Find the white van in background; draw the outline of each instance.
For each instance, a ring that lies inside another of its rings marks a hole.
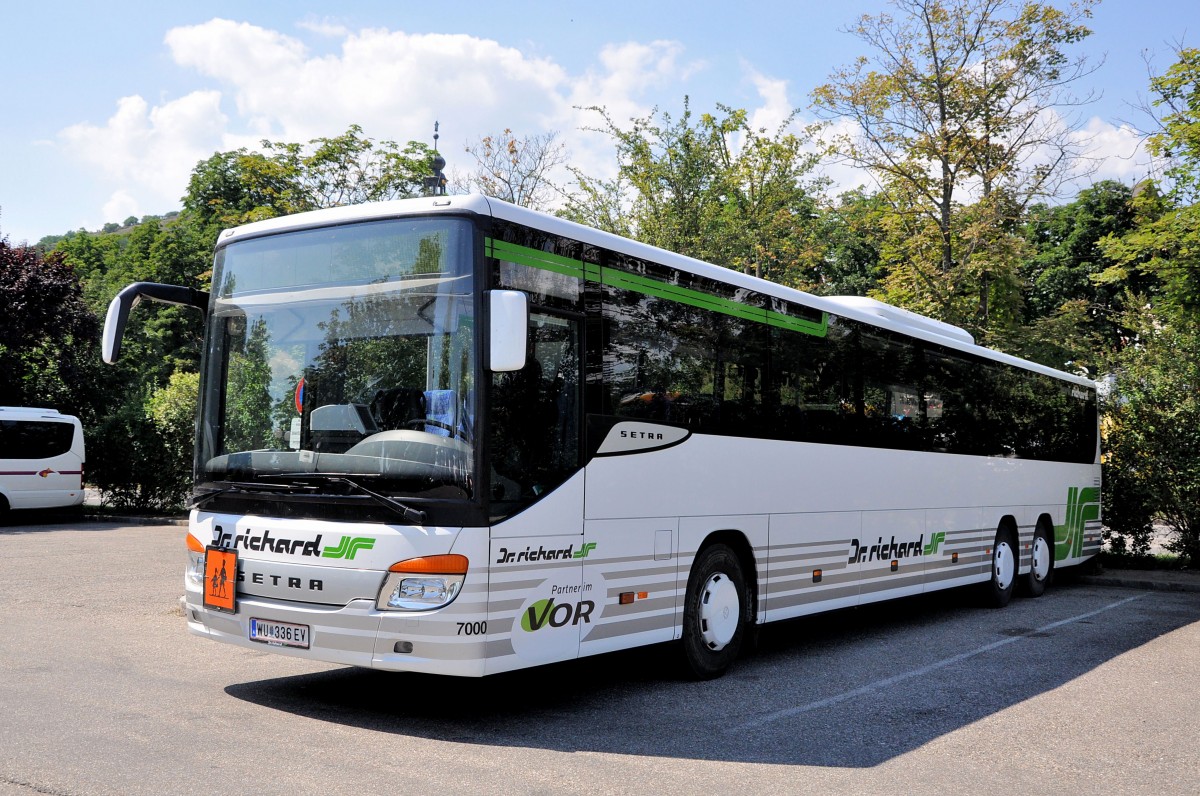
[[[14,407],[0,407],[0,513],[9,509],[28,509],[76,506],[84,501],[83,476],[85,450],[81,423],[76,417],[62,414],[53,409]]]

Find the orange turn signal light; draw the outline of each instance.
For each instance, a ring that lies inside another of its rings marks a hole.
[[[186,544],[189,551],[197,553],[203,553],[205,550],[205,546],[193,535],[190,532],[186,534]]]
[[[469,564],[467,557],[455,553],[414,558],[398,562],[389,567],[389,572],[415,573],[422,574],[466,574]]]

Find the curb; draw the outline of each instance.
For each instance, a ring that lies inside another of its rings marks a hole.
[[[185,517],[153,517],[141,515],[120,515],[94,514],[84,513],[81,519],[86,522],[107,523],[118,523],[126,525],[169,525],[181,527],[187,527],[189,520]]]
[[[1120,587],[1145,590],[1192,593],[1200,593],[1200,579],[1190,578],[1156,579],[1131,575],[1088,575],[1078,577],[1078,582],[1089,585]]]

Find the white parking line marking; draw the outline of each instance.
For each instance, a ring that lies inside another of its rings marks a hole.
[[[887,688],[904,681],[923,676],[929,673],[1056,628],[1090,618],[1140,599],[1142,595],[1135,595],[1083,614],[1057,621],[1020,635],[1006,638],[963,653],[946,658],[916,669],[871,683],[855,689],[804,705],[781,709],[753,719],[731,729],[737,731],[758,728],[794,716],[834,705]]]

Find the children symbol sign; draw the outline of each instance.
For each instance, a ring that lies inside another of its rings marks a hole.
[[[207,608],[231,613],[235,613],[235,600],[237,564],[237,555],[235,551],[210,546],[205,549],[205,575],[203,604]]]

